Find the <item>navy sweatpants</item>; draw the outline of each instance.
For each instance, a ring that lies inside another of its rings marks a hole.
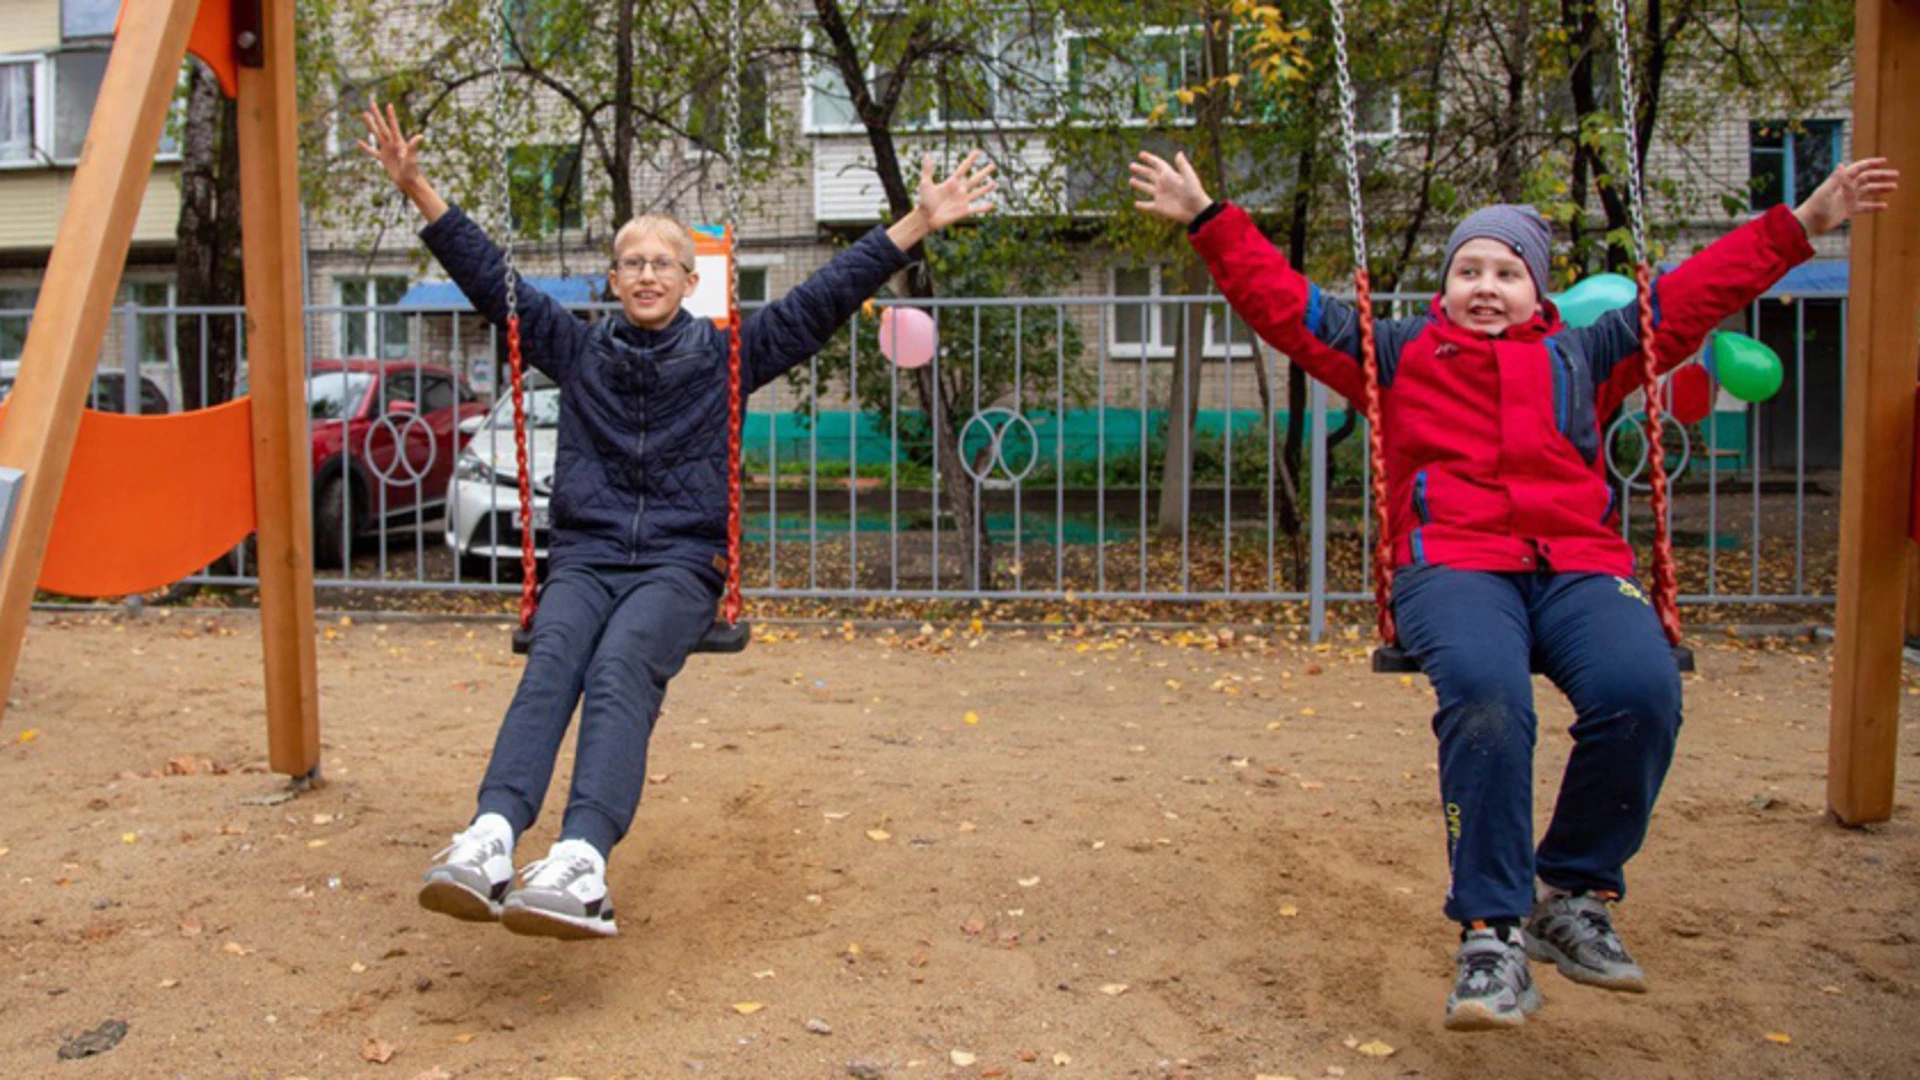
[[[705,575],[677,566],[605,569],[570,565],[555,570],[543,589],[523,676],[501,726],[479,794],[478,813],[499,812],[521,836],[536,820],[550,784],[559,748],[578,702],[581,716],[574,769],[560,838],[586,840],[605,856],[627,832],[636,813],[644,783],[648,742],[668,684],[714,620],[719,590]]]
[[[1625,892],[1624,865],[1639,849],[1671,759],[1681,720],[1681,685],[1670,651],[1646,594],[1632,580],[1603,574],[1475,572],[1425,564],[1403,568],[1394,576],[1394,610],[1402,646],[1420,657],[1439,699],[1432,725],[1439,741],[1439,769],[1452,880],[1444,910],[1456,922],[1526,917],[1532,912],[1535,876],[1556,889]],[[1536,852],[1533,842],[1533,760],[1537,723],[1528,664],[1534,658],[1575,707],[1574,742],[1550,825]]]

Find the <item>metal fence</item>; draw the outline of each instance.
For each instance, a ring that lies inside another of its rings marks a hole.
[[[1296,604],[1315,637],[1326,630],[1329,603],[1371,600],[1365,423],[1317,382],[1288,409],[1292,364],[1257,342],[1217,298],[1107,296],[927,300],[940,348],[924,370],[889,361],[874,315],[858,314],[821,354],[753,396],[744,441],[743,582],[749,595],[846,599],[1094,600],[1245,605],[1249,618],[1276,619],[1271,604]],[[521,529],[508,412],[494,409],[503,356],[500,336],[469,311],[395,306],[310,307],[307,338],[319,586],[371,591],[517,589]],[[1819,605],[1833,602],[1846,300],[1842,294],[1763,299],[1731,327],[1767,340],[1784,360],[1785,385],[1774,401],[1752,406],[1719,394],[1706,421],[1671,432],[1672,517],[1683,603],[1697,605]],[[231,357],[244,393],[243,312],[229,308],[116,307],[91,404],[130,411],[176,410],[229,393],[219,373]],[[1623,508],[1621,530],[1645,557],[1650,525],[1637,398],[1603,433],[1607,467]],[[541,531],[552,434],[534,430],[535,532]],[[253,584],[245,549],[193,579],[212,584]],[[1168,474],[1165,449],[1181,409],[1192,417],[1190,450]],[[1423,310],[1424,295],[1382,297],[1383,314]],[[1201,357],[1198,376],[1173,385],[1179,355]],[[952,441],[932,437],[930,410],[948,416]],[[0,311],[0,328],[20,329],[27,312]],[[1287,442],[1298,422],[1299,464],[1290,468]],[[0,363],[0,380],[10,387],[15,367]]]

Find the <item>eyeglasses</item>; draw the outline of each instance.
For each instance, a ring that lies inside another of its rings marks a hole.
[[[625,275],[636,277],[641,275],[645,269],[651,267],[656,276],[664,278],[678,272],[690,271],[690,267],[673,258],[663,257],[649,259],[633,256],[628,256],[618,260],[615,265],[618,272]]]

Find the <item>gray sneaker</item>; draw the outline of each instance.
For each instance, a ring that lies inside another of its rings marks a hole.
[[[502,902],[511,884],[513,871],[511,857],[512,833],[504,829],[490,829],[484,824],[476,824],[454,837],[452,843],[435,856],[436,862],[427,872],[417,900],[424,909],[468,921],[493,921],[501,918]]]
[[[1537,901],[1534,913],[1526,926],[1526,949],[1531,958],[1553,962],[1562,974],[1573,981],[1617,991],[1645,994],[1647,985],[1643,970],[1631,957],[1611,923],[1607,902],[1594,894],[1548,896]]]
[[[1456,955],[1457,973],[1455,986],[1447,1001],[1444,1027],[1457,1031],[1493,1030],[1523,1026],[1527,1015],[1540,1009],[1543,1000],[1532,979],[1525,950],[1518,930],[1486,928],[1467,931]]]
[[[508,930],[518,934],[575,940],[610,937],[617,933],[614,911],[605,878],[605,862],[600,853],[584,840],[573,839],[556,842],[546,857],[522,868],[522,886],[508,895],[502,909],[502,923]]]

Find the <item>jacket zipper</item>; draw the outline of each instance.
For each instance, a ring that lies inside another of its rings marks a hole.
[[[1416,474],[1413,495],[1414,509],[1422,524],[1431,524],[1431,517],[1427,494],[1427,472],[1423,470]]]

